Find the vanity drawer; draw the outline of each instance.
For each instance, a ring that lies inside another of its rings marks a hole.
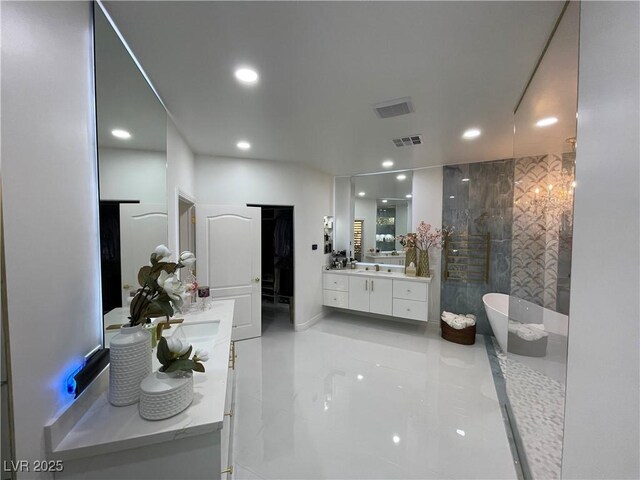
[[[393,316],[398,317],[422,321],[427,321],[427,302],[394,298],[393,301]]]
[[[397,280],[393,280],[393,297],[398,299],[415,300],[423,302],[427,301],[427,289],[428,287],[426,283]]]
[[[348,289],[349,281],[349,277],[344,275],[331,274],[325,273],[323,276],[323,288],[326,290],[333,290],[345,292],[348,292],[349,288]]]
[[[342,308],[348,308],[348,291],[323,290],[324,298],[323,305]]]

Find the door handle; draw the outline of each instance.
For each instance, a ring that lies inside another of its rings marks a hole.
[[[123,290],[128,290],[132,287],[128,284],[125,284],[122,286]]]
[[[260,281],[260,277],[255,277],[254,280],[254,282],[259,283]]]
[[[365,280],[365,291],[369,290],[368,289],[368,280]]]
[[[372,279],[371,284],[371,292],[375,291],[374,290],[374,282]]]

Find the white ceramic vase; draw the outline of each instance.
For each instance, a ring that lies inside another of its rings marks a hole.
[[[139,408],[139,412],[141,417],[147,420],[161,420],[174,416],[186,409],[193,401],[194,388],[192,372],[179,371],[168,374],[160,372],[154,372],[149,375],[142,381]]]
[[[152,359],[151,334],[141,325],[131,327],[126,326],[121,327],[120,332],[114,336],[110,343],[109,397],[109,402],[115,406],[124,406],[133,404],[139,401],[140,395],[140,383],[152,371]]]

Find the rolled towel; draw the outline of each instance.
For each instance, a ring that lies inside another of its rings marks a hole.
[[[548,336],[548,332],[544,331],[544,326],[540,324],[523,324],[519,322],[513,320],[509,320],[508,331],[516,335],[520,338],[526,341],[534,341],[539,340],[544,337]]]
[[[458,330],[469,327],[475,325],[475,316],[471,315],[460,315],[454,314],[450,312],[443,311],[441,318],[443,321],[453,328]]]

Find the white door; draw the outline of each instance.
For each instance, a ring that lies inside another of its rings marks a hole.
[[[261,336],[261,209],[257,207],[249,207],[218,205],[196,205],[196,231],[197,273],[198,283],[202,286],[208,285],[211,290],[211,296],[216,299],[235,299],[234,320],[232,339],[237,340]]]
[[[393,281],[389,279],[370,279],[369,286],[370,295],[369,300],[370,312],[385,315],[392,315],[392,301]]]
[[[353,276],[349,278],[349,309],[367,312],[369,312],[369,286],[370,280],[367,278]]]
[[[167,243],[168,233],[168,223],[165,205],[145,204],[131,204],[121,203],[120,208],[120,231],[122,306],[126,307],[130,291],[139,289],[138,279],[138,272],[141,267],[149,264],[151,254],[158,245]]]

